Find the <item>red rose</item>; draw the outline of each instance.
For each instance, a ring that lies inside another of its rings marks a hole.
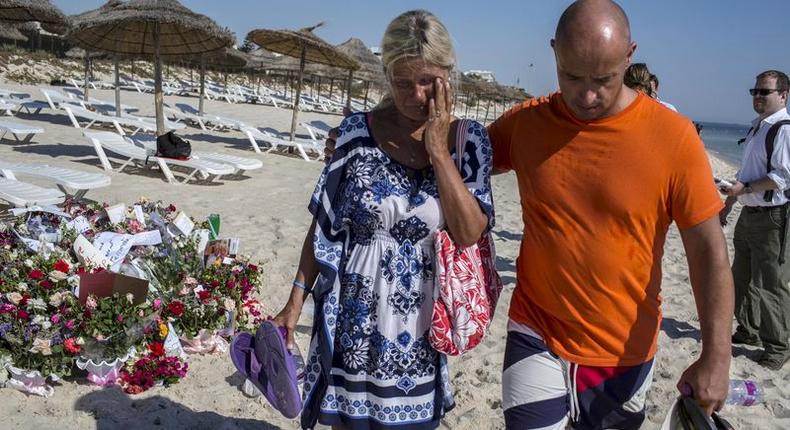
[[[53,269],[64,273],[68,273],[70,268],[69,264],[65,261],[61,259],[60,259],[53,265]]]
[[[32,269],[28,274],[28,278],[34,280],[40,280],[44,278],[45,274],[41,270],[37,269]]]
[[[29,318],[29,314],[25,311],[21,309],[18,309],[17,312],[17,318],[24,320],[28,320]]]
[[[54,284],[50,281],[46,279],[43,280],[38,284],[43,288],[48,290],[53,288],[54,286]]]
[[[148,346],[148,347],[151,352],[151,354],[157,357],[161,357],[164,356],[165,352],[164,348],[163,343],[159,342],[151,342]]]
[[[226,282],[226,288],[230,290],[231,290],[235,289],[236,285],[236,283],[234,280],[230,279]]]
[[[219,287],[220,283],[218,282],[220,281],[214,280],[212,282],[211,280],[210,286],[211,288],[215,288]]]
[[[178,317],[182,315],[184,310],[184,304],[178,301],[173,301],[167,305],[167,308],[168,312],[174,316]]]
[[[80,352],[80,347],[73,338],[67,338],[64,342],[64,348],[69,352],[73,354]]]
[[[248,267],[251,272],[256,273],[258,272],[258,266],[253,264],[249,264]]]
[[[208,300],[211,296],[211,294],[210,292],[206,290],[202,290],[197,293],[200,300],[204,302]]]
[[[25,306],[27,305],[30,298],[30,295],[26,293],[25,293],[20,301],[19,305],[21,306]]]

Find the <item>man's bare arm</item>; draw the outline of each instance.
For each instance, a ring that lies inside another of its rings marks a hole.
[[[681,230],[681,235],[687,255],[691,284],[694,295],[702,333],[702,350],[699,359],[686,370],[677,384],[682,393],[686,384],[691,388],[694,397],[709,414],[722,407],[728,391],[729,368],[731,359],[731,335],[734,306],[734,286],[727,253],[726,243],[717,215],[693,227]]]

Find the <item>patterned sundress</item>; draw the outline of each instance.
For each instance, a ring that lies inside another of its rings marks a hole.
[[[445,357],[430,346],[427,334],[430,326],[434,292],[433,277],[434,239],[436,231],[444,225],[433,167],[416,170],[404,166],[383,152],[371,135],[364,112],[347,117],[340,126],[335,153],[321,175],[308,208],[317,220],[314,242],[314,252],[320,271],[313,294],[316,310],[304,387],[305,406],[302,416],[302,428],[313,428],[317,422],[353,429],[435,429],[445,412],[454,406]],[[485,128],[477,122],[468,122],[463,153],[462,178],[492,226],[494,218],[490,181],[492,152]]]

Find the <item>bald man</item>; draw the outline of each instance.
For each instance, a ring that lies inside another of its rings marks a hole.
[[[691,122],[649,97],[625,87],[623,77],[636,48],[625,13],[615,2],[600,0],[580,0],[570,6],[560,18],[552,44],[555,55],[560,92],[517,105],[489,127],[496,170],[516,172],[523,211],[524,231],[517,266],[517,283],[510,306],[503,380],[503,406],[507,429],[639,429],[645,418],[645,396],[651,382],[661,316],[661,260],[667,231],[672,221],[678,225],[687,256],[692,288],[698,310],[702,340],[700,355],[681,376],[677,388],[696,399],[709,414],[721,407],[727,395],[733,303],[733,286],[724,238],[717,216],[721,206],[704,148]],[[692,357],[680,355],[674,359],[691,362]]]

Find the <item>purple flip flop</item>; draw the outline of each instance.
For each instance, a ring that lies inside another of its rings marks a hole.
[[[284,333],[284,329],[279,327],[271,321],[265,321],[258,329],[254,337],[248,333],[239,333],[231,343],[230,352],[231,358],[237,370],[250,380],[263,394],[272,406],[288,418],[295,418],[301,412],[302,402],[297,382],[296,366],[293,357],[287,348]]]

